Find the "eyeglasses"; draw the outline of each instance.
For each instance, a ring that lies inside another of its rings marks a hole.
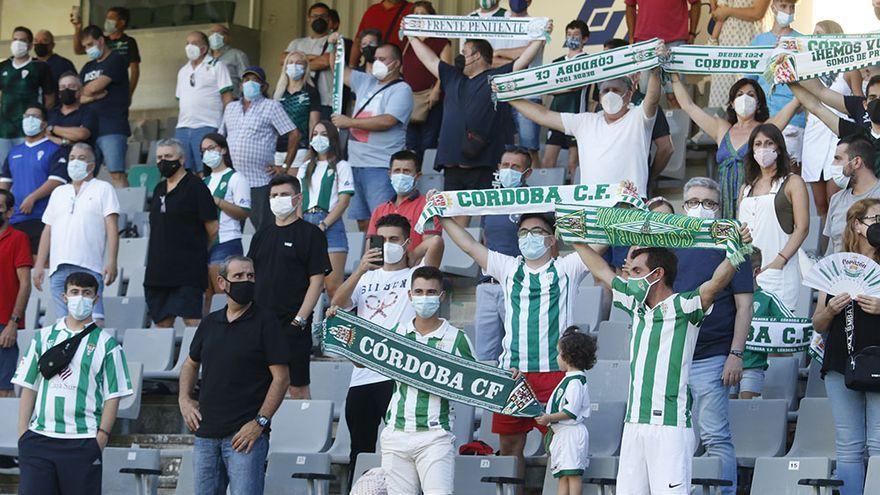
[[[873,216],[868,216],[860,218],[859,221],[865,225],[868,226],[875,224],[880,223],[880,215],[875,215]]]
[[[191,87],[195,87],[195,83],[194,72],[190,75],[189,79],[189,83]]]
[[[539,227],[534,228],[529,230],[525,229],[520,229],[518,232],[518,237],[522,238],[529,234],[537,236],[548,236],[552,234],[544,229]]]
[[[707,199],[705,200],[690,199],[685,201],[684,204],[689,208],[695,208],[701,205],[705,208],[709,210],[717,210],[720,204],[716,201]]]

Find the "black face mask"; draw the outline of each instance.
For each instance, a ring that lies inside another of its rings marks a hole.
[[[369,46],[364,47],[362,51],[364,59],[366,63],[373,63],[375,60],[375,54],[377,47],[372,45],[367,45]]]
[[[880,99],[876,99],[869,102],[866,109],[869,116],[872,122],[876,124],[880,124]]]
[[[227,279],[225,279],[229,286],[226,292],[229,297],[237,303],[241,305],[247,305],[253,301],[255,289],[255,282],[249,280],[232,282]]]
[[[315,33],[320,34],[324,34],[327,30],[329,26],[328,21],[322,18],[319,18],[311,22],[311,28]]]
[[[44,57],[49,55],[50,51],[49,44],[34,44],[34,51],[37,57]]]
[[[168,178],[174,175],[177,171],[180,168],[181,164],[179,160],[161,160],[158,164],[158,168],[160,173],[163,177]]]
[[[59,91],[59,95],[60,101],[63,105],[74,105],[77,101],[76,90],[67,88]]]
[[[462,54],[458,54],[454,59],[454,65],[459,71],[463,71],[465,67],[466,63],[466,59],[464,55]]]
[[[869,243],[876,249],[880,249],[880,223],[874,224],[868,227],[866,233],[866,237]]]

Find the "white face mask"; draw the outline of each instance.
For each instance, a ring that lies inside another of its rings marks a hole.
[[[401,261],[406,251],[404,245],[389,242],[385,242],[383,248],[383,259],[385,264],[395,264]]]
[[[212,33],[209,37],[209,45],[212,50],[218,50],[222,48],[225,43],[223,35],[219,33]]]
[[[372,68],[372,75],[378,80],[383,80],[388,76],[389,70],[388,66],[380,60],[374,60]]]
[[[762,168],[767,168],[773,166],[776,162],[778,154],[776,150],[769,148],[756,148],[753,153],[756,161]]]
[[[69,161],[67,165],[67,170],[69,178],[73,181],[77,182],[85,179],[88,175],[88,164],[84,161],[76,159]]]
[[[776,13],[776,22],[782,27],[789,27],[794,19],[794,14],[789,14],[781,11]]]
[[[624,100],[618,93],[610,91],[602,95],[600,101],[603,111],[607,114],[616,114],[622,110],[624,106]]]
[[[831,168],[832,170],[831,177],[834,182],[838,187],[842,189],[846,189],[850,181],[851,177],[844,175],[844,166],[832,165]]]
[[[26,55],[28,51],[28,45],[26,42],[19,40],[13,40],[10,45],[10,49],[13,57],[22,57]]]
[[[734,109],[736,114],[742,117],[747,117],[753,115],[756,110],[757,102],[755,98],[746,94],[744,94],[737,97],[734,101]]]
[[[269,200],[271,212],[279,219],[284,219],[290,216],[295,210],[290,196],[277,196]]]
[[[76,320],[81,321],[88,319],[91,315],[94,301],[81,295],[69,296],[67,299],[68,314]]]
[[[716,219],[716,210],[711,210],[706,208],[701,205],[699,205],[693,208],[685,208],[686,215],[689,217],[703,219]]]
[[[185,45],[185,52],[186,56],[189,61],[194,61],[198,59],[202,55],[200,47],[196,45],[190,44]]]

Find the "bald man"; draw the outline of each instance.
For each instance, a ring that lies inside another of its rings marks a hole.
[[[230,45],[231,38],[229,28],[223,24],[212,24],[208,36],[209,43],[212,57],[223,63],[227,68],[232,81],[233,93],[235,100],[240,98],[242,74],[245,69],[250,66],[248,56],[242,51]]]
[[[67,72],[72,72],[76,73],[76,68],[70,60],[59,55],[54,52],[55,43],[53,34],[47,30],[39,30],[34,37],[34,51],[37,59],[48,64],[50,69],[50,80],[53,88],[57,88],[60,76]],[[56,105],[60,104],[60,100],[56,99]]]

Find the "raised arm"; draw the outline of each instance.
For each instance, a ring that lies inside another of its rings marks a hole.
[[[417,265],[420,261],[424,261],[424,264],[428,266],[439,267],[444,253],[444,243],[441,235],[436,235],[424,238],[422,242],[410,254],[410,261],[412,266]]]
[[[832,108],[844,114],[848,113],[845,103],[844,95],[827,87],[818,79],[809,79],[797,83],[789,84],[790,88],[794,84],[798,84],[804,89],[816,97],[819,101]]]
[[[660,98],[661,89],[660,78],[660,68],[656,68],[651,70],[645,97],[641,105],[645,116],[649,118],[654,117],[657,111]]]
[[[456,223],[453,218],[440,217],[439,220],[442,227],[455,244],[476,261],[479,266],[486,271],[488,264],[488,248],[479,242],[470,235],[465,228]]]
[[[408,37],[410,45],[417,57],[433,76],[439,78],[439,65],[440,59],[423,41],[416,37]]]
[[[331,301],[331,306],[338,307],[348,310],[354,306],[352,297],[361,277],[369,271],[381,268],[383,261],[382,250],[377,247],[366,250],[358,266],[352,274],[337,289]]]
[[[550,128],[562,132],[566,132],[559,112],[552,111],[542,105],[525,99],[511,100],[510,105],[530,120],[542,126]]]
[[[672,77],[673,92],[680,106],[697,125],[717,143],[719,143],[729,128],[730,124],[721,119],[711,115],[694,103],[690,96],[679,75],[673,72]]]
[[[532,40],[519,57],[516,58],[513,63],[513,71],[518,71],[527,68],[532,62],[540,50],[545,45],[545,40]]]
[[[600,253],[595,250],[591,245],[578,243],[572,245],[592,275],[595,281],[599,282],[605,287],[610,289],[612,281],[617,276],[615,272],[603,258]]]
[[[822,121],[834,134],[839,136],[839,117],[821,102],[812,92],[808,91],[799,83],[791,83],[789,86],[796,99],[804,108]]]
[[[729,285],[735,274],[737,267],[732,264],[729,259],[724,259],[718,266],[714,272],[712,278],[699,287],[699,292],[703,311],[708,310],[712,305],[717,295]],[[746,224],[742,224],[740,228],[740,233],[743,244],[751,244],[752,241],[751,234]]]
[[[782,130],[787,126],[789,122],[800,109],[801,104],[798,99],[793,99],[781,109],[766,122],[776,125],[778,129]]]

